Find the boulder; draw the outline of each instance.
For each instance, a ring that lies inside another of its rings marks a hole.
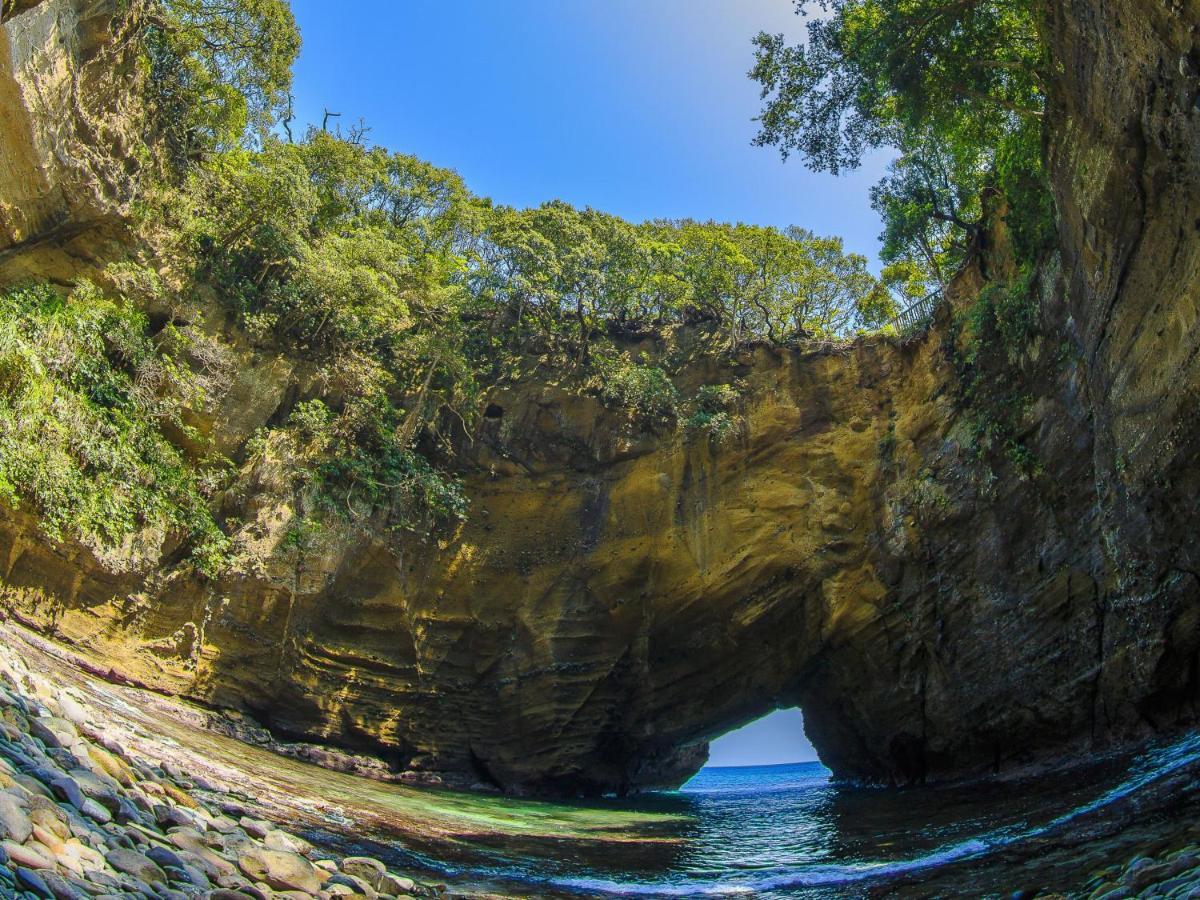
[[[132,876],[148,884],[156,882],[165,884],[168,880],[161,867],[142,853],[124,848],[117,848],[110,851],[106,857],[108,864],[115,870]]]
[[[272,888],[279,891],[295,890],[314,893],[321,888],[321,882],[313,866],[303,857],[292,852],[264,849],[251,849],[239,855],[237,864],[250,880],[264,882]]]

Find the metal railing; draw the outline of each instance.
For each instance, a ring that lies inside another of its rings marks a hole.
[[[900,334],[916,331],[925,326],[932,318],[941,296],[941,289],[935,289],[926,296],[915,302],[895,316],[890,322]]]

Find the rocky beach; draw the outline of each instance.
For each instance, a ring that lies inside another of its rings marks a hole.
[[[259,816],[265,801],[250,787],[208,778],[169,760],[169,746],[157,759],[93,702],[93,697],[31,668],[9,639],[0,650],[0,848],[0,895],[72,900],[92,896],[177,898],[199,896],[229,900],[242,897],[351,896],[394,898],[437,895],[445,889],[420,883],[369,857],[338,857]]]

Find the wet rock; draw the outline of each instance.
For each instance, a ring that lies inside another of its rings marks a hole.
[[[286,851],[263,849],[253,849],[238,856],[238,865],[247,876],[255,881],[262,881],[277,890],[298,890],[313,893],[320,889],[321,883],[313,866],[300,855]]]

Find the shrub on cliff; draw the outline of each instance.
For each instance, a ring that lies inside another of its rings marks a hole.
[[[210,573],[219,568],[227,542],[209,510],[203,466],[185,455],[166,434],[187,432],[182,409],[202,401],[202,385],[183,363],[161,349],[169,335],[152,335],[145,316],[83,282],[67,297],[46,285],[28,285],[0,294],[0,493],[12,506],[30,501],[49,535],[74,537],[100,551],[124,546],[136,532],[146,531],[189,549],[194,564]]]

